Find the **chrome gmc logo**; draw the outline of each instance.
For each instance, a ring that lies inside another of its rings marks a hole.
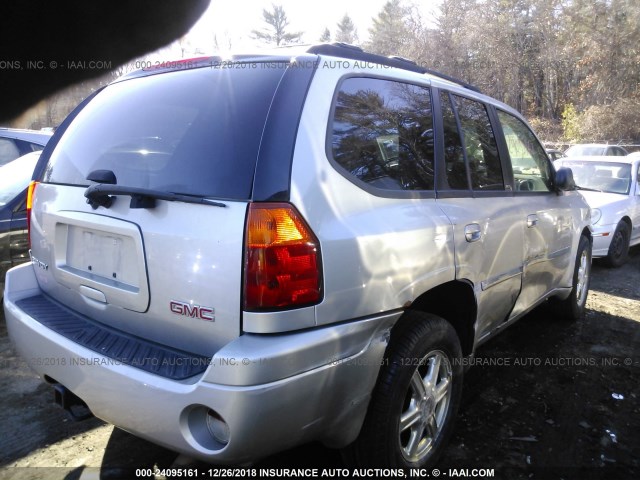
[[[215,309],[210,307],[201,306],[177,301],[170,301],[170,309],[173,314],[194,318],[206,321],[215,322]]]

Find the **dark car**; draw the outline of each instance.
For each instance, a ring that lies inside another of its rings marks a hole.
[[[40,151],[27,154],[0,167],[0,298],[4,289],[4,280],[6,271],[10,268],[28,260],[28,255],[26,195],[28,186],[35,166],[40,155]]]
[[[563,158],[567,156],[560,150],[554,149],[547,149],[546,152],[550,159],[554,162],[559,159]]]
[[[33,130],[15,129],[0,127],[0,166],[4,165],[16,159],[21,156],[34,151],[41,151],[52,136],[52,132],[37,131]]]

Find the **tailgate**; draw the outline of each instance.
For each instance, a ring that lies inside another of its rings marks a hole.
[[[31,240],[33,260],[40,288],[53,299],[86,319],[162,345],[208,356],[240,334],[244,228],[262,136],[272,100],[289,60],[259,68],[231,69],[213,67],[143,72],[109,85],[82,107],[56,134],[55,147],[43,157],[34,175],[42,181],[36,189],[32,211]],[[112,189],[94,196],[96,189]]]
[[[43,184],[37,186],[32,217],[32,258],[39,284],[45,293],[82,315],[109,326],[146,339],[190,352],[208,355],[240,334],[242,243],[247,202],[226,202],[226,207],[159,201],[154,209],[132,209],[126,196],[117,197],[112,207],[95,211],[81,201],[86,188]]]

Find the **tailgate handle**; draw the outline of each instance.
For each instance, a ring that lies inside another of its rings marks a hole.
[[[86,297],[101,303],[107,304],[107,300],[105,295],[102,291],[83,285],[79,286],[79,293]]]

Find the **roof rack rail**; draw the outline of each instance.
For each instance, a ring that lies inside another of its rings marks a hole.
[[[400,56],[395,55],[391,55],[386,58],[388,58],[392,59],[409,63],[413,65],[417,65],[417,62],[414,61]]]
[[[384,56],[367,52],[360,47],[344,43],[334,42],[314,45],[306,49],[307,53],[322,55],[328,55],[366,62],[370,62],[423,74],[429,74],[451,82],[473,91],[480,93],[480,89],[475,86],[456,78],[440,72],[420,66],[415,62],[399,56]]]

